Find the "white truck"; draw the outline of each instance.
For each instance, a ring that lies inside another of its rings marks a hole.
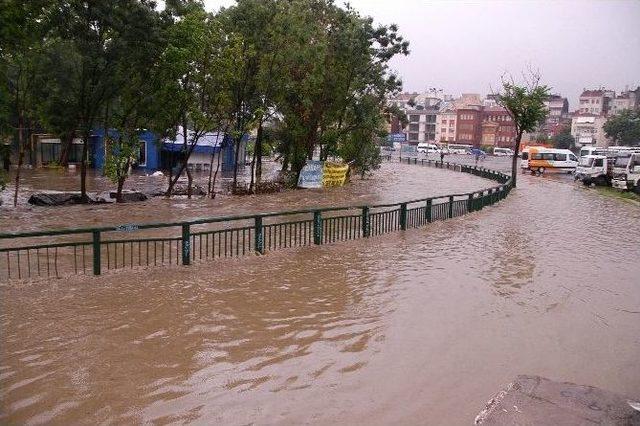
[[[608,186],[612,180],[613,174],[613,167],[616,157],[603,155],[585,155],[580,157],[574,175],[575,180],[581,180],[585,185],[589,185],[593,184],[597,185]]]
[[[613,173],[612,186],[618,189],[625,190],[631,190],[639,194],[640,194],[640,152],[630,152],[630,153],[618,156],[615,161],[613,169]]]

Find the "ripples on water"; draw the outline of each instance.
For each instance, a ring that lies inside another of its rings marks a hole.
[[[70,423],[195,422],[205,424],[239,424],[256,423],[469,424],[491,394],[518,374],[539,374],[637,395],[640,384],[640,310],[639,267],[640,208],[572,185],[570,181],[522,176],[519,187],[504,202],[471,215],[408,232],[326,246],[280,251],[265,256],[210,263],[189,268],[160,268],[142,272],[122,272],[98,278],[73,277],[67,280],[2,287],[0,319],[3,339],[0,373],[2,423]]]

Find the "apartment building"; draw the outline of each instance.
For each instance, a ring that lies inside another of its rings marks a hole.
[[[458,108],[456,112],[457,115],[456,120],[456,142],[463,144],[469,144],[478,147],[481,145],[483,115],[481,106],[467,106],[469,107]]]
[[[515,142],[516,132],[515,125],[512,118],[505,108],[497,106],[483,108],[482,117],[483,118],[482,127],[481,145],[504,147],[513,147]]]
[[[552,137],[558,134],[566,124],[570,123],[569,116],[569,104],[567,98],[557,94],[553,94],[545,101],[545,105],[548,111],[548,114],[543,124],[541,125],[540,132],[549,137]]]
[[[588,113],[583,113],[581,114],[576,114],[572,117],[571,128],[571,133],[575,140],[577,146],[591,146],[606,147],[609,145],[609,141],[606,137],[603,127],[607,120],[607,118],[599,115]]]
[[[407,141],[414,146],[421,142],[436,142],[436,125],[438,110],[437,106],[423,108],[421,105],[420,108],[412,109],[407,111],[408,124],[405,130],[407,137]]]
[[[615,97],[615,92],[610,90],[603,89],[591,90],[584,89],[579,99],[579,107],[578,112],[582,114],[593,114],[599,116],[604,116],[608,115],[611,100]]]
[[[436,142],[456,142],[456,133],[457,113],[454,104],[449,101],[442,106],[436,117],[436,136],[435,138]]]

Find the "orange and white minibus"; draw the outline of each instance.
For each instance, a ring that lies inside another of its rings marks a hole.
[[[578,165],[578,158],[573,152],[567,149],[558,149],[542,147],[527,147],[522,151],[521,162],[521,167],[524,171],[528,170],[542,174],[547,171],[562,172],[573,173]]]

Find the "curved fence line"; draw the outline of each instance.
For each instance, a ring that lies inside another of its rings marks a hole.
[[[115,227],[82,228],[14,233],[0,233],[0,241],[9,247],[0,247],[0,282],[37,277],[59,277],[71,274],[88,274],[99,275],[104,271],[171,264],[191,265],[191,263],[226,257],[234,257],[286,248],[325,244],[354,239],[372,237],[395,231],[420,227],[432,222],[457,217],[483,208],[504,199],[512,188],[510,175],[476,166],[405,157],[402,163],[435,167],[469,173],[499,182],[498,185],[478,191],[416,199],[395,203],[317,208],[234,216],[215,217],[167,223],[126,224]],[[176,237],[176,227],[181,231]],[[21,243],[28,240],[30,244]]]

